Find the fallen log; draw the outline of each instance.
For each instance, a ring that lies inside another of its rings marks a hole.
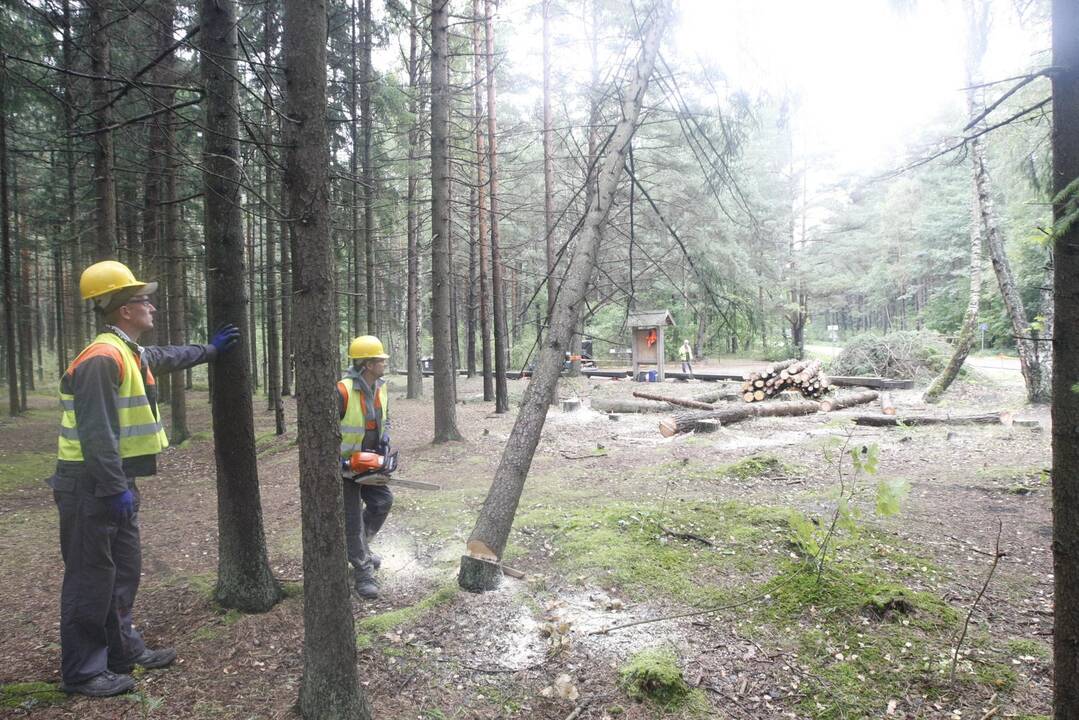
[[[998,413],[950,416],[922,416],[916,415],[900,417],[889,415],[865,415],[855,416],[851,418],[856,425],[883,427],[895,426],[950,425],[999,424],[1011,425],[1011,415],[1007,411]]]
[[[912,389],[914,386],[914,380],[904,380],[874,377],[854,376],[829,376],[830,383],[835,386],[857,386],[878,389]]]
[[[642,399],[669,403],[669,404],[688,408],[704,410],[713,410],[717,408],[712,404],[690,399],[686,399],[664,396],[652,393],[638,391],[634,391],[632,396]]]
[[[713,404],[722,401],[730,401],[737,400],[742,398],[742,394],[737,390],[737,386],[730,385],[727,389],[716,390],[694,396],[692,399],[702,403]]]
[[[607,399],[593,398],[591,402],[591,409],[597,412],[618,413],[668,413],[676,410],[675,406],[665,402],[625,399]]]
[[[700,432],[712,432],[720,427],[755,417],[807,415],[818,412],[821,404],[813,401],[793,401],[792,402],[757,404],[746,404],[704,412],[679,414],[663,420],[659,424],[660,433],[666,437],[693,431]]]
[[[880,395],[881,409],[883,414],[888,415],[896,415],[896,409],[890,393],[886,392],[882,392]]]
[[[822,412],[830,412],[871,402],[878,398],[878,392],[871,390],[867,390],[848,394],[843,396],[823,400],[820,404]]]

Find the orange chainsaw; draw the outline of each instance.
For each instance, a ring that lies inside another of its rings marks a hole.
[[[342,473],[355,480],[370,475],[390,475],[398,468],[398,451],[389,452],[389,447],[384,455],[373,451],[359,451],[352,453],[350,457],[342,460]]]

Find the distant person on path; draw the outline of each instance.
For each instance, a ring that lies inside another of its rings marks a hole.
[[[357,452],[372,453],[388,461],[390,457],[388,426],[388,392],[383,376],[386,371],[388,357],[380,340],[372,335],[356,337],[350,344],[349,355],[351,366],[337,385],[337,394],[341,433],[340,455],[342,462],[347,556],[353,568],[354,581],[353,591],[363,599],[378,599],[379,587],[375,574],[381,565],[381,557],[370,551],[370,542],[385,522],[393,503],[393,492],[384,484],[359,484],[354,480],[356,468],[348,472],[344,467]]]
[[[688,374],[690,379],[694,379],[692,366],[691,364],[693,360],[693,352],[688,339],[685,339],[679,351],[679,355],[681,362],[682,372]]]
[[[233,326],[226,326],[206,345],[142,347],[136,343],[142,334],[152,329],[155,309],[150,297],[158,283],[138,281],[124,264],[104,260],[85,269],[79,282],[82,299],[91,301],[105,328],[70,364],[60,381],[61,420],[56,473],[48,480],[59,512],[60,542],[65,568],[62,590],[60,623],[62,691],[96,697],[112,696],[131,690],[135,682],[129,674],[136,665],[151,669],[170,666],[177,656],[173,648],[149,649],[132,623],[132,611],[141,576],[140,499],[135,477],[156,474],[156,456],[169,444],[161,423],[154,372],[173,372],[213,360],[239,342],[240,332]]]

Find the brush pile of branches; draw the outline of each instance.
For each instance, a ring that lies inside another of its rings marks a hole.
[[[806,398],[818,400],[830,389],[829,381],[822,371],[822,363],[816,360],[802,361],[793,359],[776,362],[761,372],[756,372],[745,375],[742,390],[742,396],[745,402],[755,402],[774,397],[783,390],[797,390]]]
[[[950,350],[946,343],[938,336],[929,332],[901,331],[883,335],[864,334],[852,338],[841,353],[831,362],[830,373],[836,376],[869,376],[900,379],[923,379],[937,375],[948,361]]]

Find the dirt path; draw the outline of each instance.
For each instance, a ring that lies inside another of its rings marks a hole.
[[[1047,650],[1052,618],[1047,413],[1023,407],[1021,385],[991,379],[958,385],[944,403],[947,413],[1008,409],[1039,427],[938,427],[912,430],[846,429],[826,415],[755,420],[710,434],[663,439],[655,429],[659,416],[551,412],[518,514],[506,561],[528,574],[483,597],[454,592],[455,566],[513,421],[482,402],[478,380],[461,380],[459,421],[467,442],[434,447],[428,403],[393,394],[394,437],[402,458],[402,476],[438,482],[441,492],[402,491],[377,545],[384,558],[382,600],[354,605],[362,676],[379,718],[565,718],[581,706],[578,718],[711,717],[980,717],[996,706],[998,717],[1037,717],[1048,712],[1050,672]],[[169,671],[146,674],[135,699],[73,700],[0,712],[22,717],[291,718],[301,675],[302,615],[298,587],[270,614],[247,617],[220,610],[209,599],[216,563],[216,509],[212,444],[202,440],[164,454],[160,476],[144,481],[144,575],[136,619],[151,643],[176,645],[183,661]],[[55,514],[47,489],[32,480],[0,492],[0,580],[7,589],[0,601],[0,683],[58,681],[57,600],[62,569],[56,545]],[[296,454],[291,435],[261,440],[260,473],[271,562],[280,579],[301,581]],[[880,450],[878,474],[859,478],[861,515],[835,537],[821,584],[806,583],[792,512],[826,528],[835,510],[837,442]],[[619,672],[638,651],[663,647],[673,653],[690,689],[689,701],[666,708],[635,702],[619,682]],[[51,456],[55,434],[54,401],[41,396],[29,418],[0,422],[0,457]],[[951,635],[983,583],[998,526],[1007,554],[977,612],[954,685],[943,669]],[[879,519],[873,512],[876,484],[883,480],[904,480],[910,488],[899,515]],[[629,397],[635,383],[565,380],[560,392],[586,397]],[[589,634],[608,626],[723,603],[736,605],[723,612],[641,626],[605,635]],[[882,620],[866,607],[906,593],[914,612]],[[191,400],[194,430],[209,427],[204,394]],[[666,382],[662,391],[687,396],[715,386]],[[901,412],[926,412],[912,390],[896,397]],[[561,698],[554,682],[565,673],[578,699]],[[259,404],[259,433],[273,427]]]

